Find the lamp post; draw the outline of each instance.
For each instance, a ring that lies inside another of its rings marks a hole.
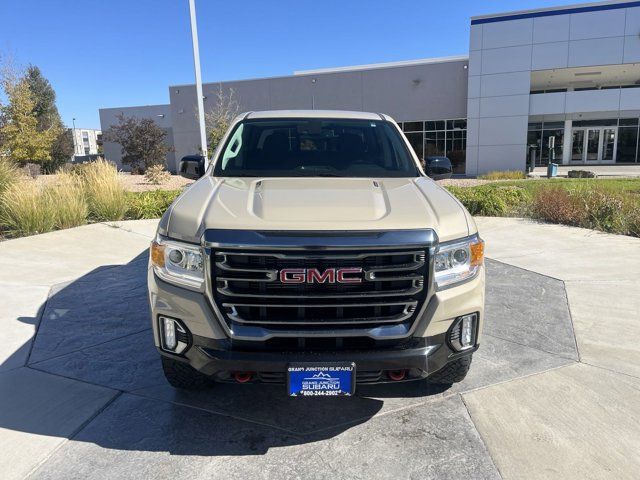
[[[194,62],[194,67],[196,87],[197,104],[199,124],[201,148],[202,154],[204,157],[204,163],[205,171],[208,166],[208,156],[205,125],[203,97],[199,51],[195,5],[195,0],[189,0],[190,20]]]
[[[78,152],[76,138],[76,128],[75,123],[76,117],[72,118],[73,129],[72,133],[74,148],[74,157]]]

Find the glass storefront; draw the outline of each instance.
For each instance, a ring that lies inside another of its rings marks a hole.
[[[622,118],[615,119],[577,120],[572,122],[571,139],[571,148],[569,158],[569,164],[575,164],[638,163],[638,141],[640,137],[640,127],[638,118]],[[551,156],[551,162],[562,164],[563,157],[564,129],[564,122],[538,122],[529,124],[527,142],[529,149],[534,148],[536,157],[536,165],[543,166],[548,164]],[[554,149],[549,149],[549,137],[554,137]]]
[[[573,131],[572,153],[571,162],[598,163],[638,163],[638,133],[639,123],[638,118],[621,118],[619,119],[610,119],[575,121],[572,125]]]
[[[638,131],[639,123],[637,118],[633,118],[629,119],[620,119],[618,124],[617,147],[617,154],[615,159],[616,163],[634,163],[638,162],[638,141],[639,135]]]
[[[540,122],[529,124],[527,139],[527,144],[530,149],[534,148],[536,152],[536,166],[548,165],[550,158],[552,163],[562,163],[564,136],[564,122]],[[550,137],[554,137],[553,143],[554,147],[549,150],[549,141]]]
[[[454,174],[464,174],[466,161],[466,119],[448,119],[446,120],[398,122],[418,157],[422,159],[428,156],[446,156],[452,161]]]

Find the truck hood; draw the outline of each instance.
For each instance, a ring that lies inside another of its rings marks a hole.
[[[206,229],[274,230],[278,231],[351,230],[375,230],[434,229],[440,241],[463,237],[475,232],[471,218],[458,201],[429,178],[385,178],[381,179],[359,178],[227,178],[203,177],[182,194],[174,203],[160,223],[159,232],[169,237],[197,243]]]

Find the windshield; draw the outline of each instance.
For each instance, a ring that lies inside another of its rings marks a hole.
[[[214,170],[214,177],[297,177],[301,176],[370,177],[416,177],[420,174],[399,132],[389,121],[327,119],[302,119],[249,120],[239,123],[230,136],[219,157]]]

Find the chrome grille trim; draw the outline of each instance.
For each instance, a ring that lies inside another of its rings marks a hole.
[[[289,295],[275,294],[269,294],[269,298],[280,299],[307,299],[316,298],[320,299],[339,298],[358,298],[381,297],[389,297],[403,295],[415,295],[421,292],[424,287],[424,282],[419,279],[411,289],[384,291],[375,291],[364,293],[344,294],[346,293],[322,294],[315,295],[293,294]],[[236,293],[225,287],[215,288],[219,294],[230,297],[236,296],[250,298],[264,298],[265,294]]]
[[[222,303],[223,308],[232,310],[227,315],[232,321],[244,324],[269,325],[340,325],[398,323],[402,322],[410,318],[414,313],[418,303],[417,301],[412,301],[408,302],[372,303],[344,304],[311,304],[256,304]],[[251,307],[268,309],[273,308],[311,309],[316,308],[335,308],[346,309],[366,307],[387,307],[390,306],[405,306],[401,313],[388,316],[377,316],[374,321],[369,318],[361,318],[355,317],[339,319],[314,319],[280,320],[272,318],[263,320],[245,319],[240,316],[237,311],[237,307]]]

